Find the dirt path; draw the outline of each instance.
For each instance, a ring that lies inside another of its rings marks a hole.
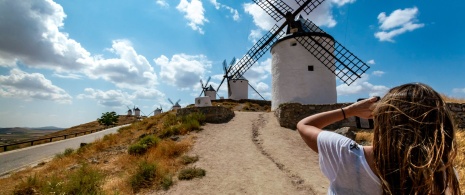
[[[170,190],[161,192],[163,194],[325,194],[328,181],[319,171],[317,155],[308,148],[301,139],[297,132],[285,128],[281,128],[272,113],[254,112],[235,112],[236,116],[229,122],[224,124],[207,124],[201,132],[197,134],[197,140],[189,155],[197,155],[201,158],[193,166],[206,169],[206,177],[189,181],[178,181]]]

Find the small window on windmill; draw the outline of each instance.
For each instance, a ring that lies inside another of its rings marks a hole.
[[[308,65],[308,71],[314,71],[314,66],[312,65]]]

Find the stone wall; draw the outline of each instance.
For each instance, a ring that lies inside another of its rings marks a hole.
[[[302,105],[298,103],[285,103],[287,104],[282,104],[275,110],[275,114],[281,126],[287,128],[296,129],[296,124],[302,119],[310,115],[322,112],[341,108],[351,104],[351,103],[324,104],[318,105]],[[448,107],[449,106],[456,123],[459,128],[465,128],[465,104],[453,103],[448,103]],[[355,117],[349,117],[348,119],[340,121],[324,128],[327,129],[334,130],[343,127],[356,127]]]
[[[176,113],[176,116],[184,116],[194,112],[199,112],[203,113],[206,117],[206,122],[211,123],[223,123],[227,122],[232,119],[235,115],[233,111],[224,107],[220,106],[209,106],[207,107],[194,107],[178,109]]]
[[[465,105],[463,102],[462,104],[458,103],[447,103],[447,104],[452,112],[452,114],[455,120],[456,125],[460,128],[463,129],[465,129]]]

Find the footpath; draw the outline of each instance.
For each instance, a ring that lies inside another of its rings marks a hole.
[[[187,181],[179,181],[167,191],[158,191],[159,194],[265,194],[326,194],[329,183],[319,169],[317,154],[307,147],[296,131],[280,127],[276,118],[271,112],[235,112],[235,117],[227,123],[219,124],[206,124],[203,130],[196,134],[196,141],[188,155],[199,155],[199,160],[191,166],[207,170],[205,177]]]

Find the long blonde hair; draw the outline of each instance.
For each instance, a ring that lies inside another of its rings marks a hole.
[[[439,94],[427,85],[415,83],[402,85],[391,89],[377,104],[373,112],[375,124],[374,131],[373,147],[376,171],[382,183],[383,194],[446,194],[446,188],[449,194],[460,194],[459,184],[453,166],[457,151],[455,139],[455,127],[448,108]]]

